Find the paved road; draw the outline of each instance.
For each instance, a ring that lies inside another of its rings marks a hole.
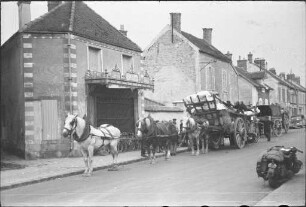
[[[78,175],[22,187],[1,192],[1,204],[13,206],[58,205],[81,206],[88,205],[92,206],[103,205],[216,205],[234,206],[243,205],[253,206],[266,196],[273,191],[261,178],[258,178],[255,170],[256,162],[258,155],[267,148],[274,145],[297,146],[305,152],[305,130],[290,130],[289,133],[278,138],[272,138],[272,141],[268,143],[265,138],[260,139],[259,143],[247,145],[244,149],[238,150],[227,147],[217,151],[210,151],[208,155],[192,156],[188,153],[184,153],[180,154],[168,161],[160,158],[155,165],[151,165],[146,161],[123,166],[116,172],[112,172],[104,170],[94,172],[93,176],[89,178]],[[299,153],[298,157],[305,163],[305,156]],[[304,168],[297,176],[305,177]]]

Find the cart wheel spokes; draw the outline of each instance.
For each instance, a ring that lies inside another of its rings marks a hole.
[[[280,120],[275,120],[274,123],[273,128],[273,132],[278,138],[282,133],[282,125]]]
[[[246,138],[246,128],[244,120],[242,118],[238,117],[235,121],[234,130],[234,140],[236,147],[240,149],[244,147],[245,146]]]

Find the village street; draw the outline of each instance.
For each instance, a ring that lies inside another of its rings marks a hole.
[[[58,179],[8,190],[1,192],[1,205],[6,206],[16,206],[20,205],[25,206],[57,205],[82,206],[88,205],[92,206],[109,205],[216,205],[234,206],[245,205],[253,206],[274,191],[268,186],[268,182],[264,183],[262,178],[258,178],[255,169],[258,156],[261,152],[272,146],[278,145],[293,146],[297,147],[305,152],[305,129],[297,129],[278,137],[273,137],[271,142],[267,142],[266,138],[262,137],[258,143],[246,145],[246,147],[240,150],[226,147],[217,151],[211,151],[207,154],[198,156],[191,156],[189,152],[181,153],[167,161],[162,158],[157,159],[157,164],[151,165],[147,161],[121,166],[119,171],[112,172],[105,170],[95,171],[92,177],[83,177],[79,175]],[[285,200],[294,193],[298,193],[301,205],[305,202],[305,190],[304,185],[297,185],[302,187],[293,192],[282,192],[281,198]],[[297,183],[305,183],[305,169],[303,169],[288,182]],[[298,157],[305,165],[305,155],[299,153]]]

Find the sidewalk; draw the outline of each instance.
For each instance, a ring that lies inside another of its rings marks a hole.
[[[25,160],[18,158],[14,156],[8,156],[3,160],[0,161],[2,162],[11,164],[22,165],[26,167],[19,169],[5,170],[1,172],[1,190],[3,190],[21,186],[36,183],[53,179],[63,177],[80,174],[84,173],[85,166],[82,157],[55,158],[49,159]],[[140,156],[140,151],[134,151],[130,152],[119,153],[118,160],[118,165],[122,165],[145,160],[148,159]],[[93,163],[94,171],[108,168],[112,163],[112,155],[107,155],[105,156],[94,156]],[[178,148],[178,153],[187,151],[187,148]],[[164,153],[156,153],[157,157],[164,156]]]
[[[305,206],[305,171],[303,168],[301,171],[288,181],[283,184],[278,188],[273,191],[256,204],[255,206],[278,206],[282,205],[293,206]],[[268,187],[268,182],[267,185]]]

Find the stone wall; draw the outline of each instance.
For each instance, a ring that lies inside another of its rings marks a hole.
[[[170,29],[167,31],[145,52],[144,67],[148,72],[150,76],[154,77],[154,93],[149,92],[145,92],[145,96],[170,106],[173,101],[181,100],[186,96],[196,92],[196,73],[195,69],[196,65],[196,53],[188,43],[178,35],[174,34],[174,39],[172,44]]]

